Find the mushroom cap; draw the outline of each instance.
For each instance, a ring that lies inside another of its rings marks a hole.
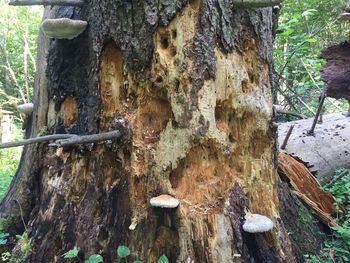
[[[19,112],[24,114],[29,115],[33,112],[34,107],[33,103],[24,103],[26,104],[17,105],[16,107]]]
[[[169,195],[166,195],[164,194],[159,196],[151,198],[150,201],[151,206],[155,207],[168,208],[174,208],[178,207],[180,203],[179,200]]]
[[[340,14],[338,18],[341,20],[348,21],[350,20],[350,13],[346,12],[345,12],[341,14]]]
[[[244,218],[246,219],[243,225],[243,230],[250,233],[258,233],[270,231],[273,227],[273,223],[272,220],[265,216],[258,214],[253,214],[249,212],[248,211]]]
[[[87,23],[86,21],[78,20],[74,20],[66,18],[60,18],[56,19],[46,19],[42,22],[41,26],[43,31],[47,37],[51,38],[64,39],[72,39],[78,36],[86,29]]]

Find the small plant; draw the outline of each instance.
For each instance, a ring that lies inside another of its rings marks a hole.
[[[6,233],[0,232],[0,245],[6,245],[7,241],[8,236],[9,238],[9,233]]]
[[[124,259],[125,259],[125,262],[128,262],[127,259],[131,254],[131,252],[129,248],[125,246],[121,245],[117,247],[117,254],[119,258]],[[169,261],[166,255],[162,255],[158,260],[157,262],[160,263],[169,263]],[[132,262],[135,263],[142,263],[142,261],[138,260],[136,260]]]
[[[70,250],[63,254],[63,257],[66,259],[71,259],[76,258],[78,257],[79,249],[76,247],[75,247],[71,250]]]
[[[336,206],[339,208],[341,203],[346,208],[347,212],[346,214],[342,213],[340,209],[339,210],[339,218],[337,219],[339,226],[337,227],[332,227],[333,231],[331,238],[324,243],[324,247],[319,255],[306,255],[307,262],[312,263],[330,263],[334,262],[341,263],[350,262],[350,190],[350,170],[348,170],[348,175],[340,179],[332,186],[326,190],[330,192],[335,196],[336,200]]]
[[[1,260],[4,262],[9,261],[11,258],[11,253],[9,252],[3,252],[1,255]]]
[[[103,257],[101,255],[97,254],[92,254],[94,255],[91,255],[88,259],[83,262],[85,263],[99,263],[103,262]]]
[[[79,258],[78,256],[79,252],[79,248],[75,247],[74,248],[68,251],[61,256],[66,259],[77,259],[81,262],[82,262]],[[99,263],[103,262],[103,258],[101,255],[97,254],[92,254],[94,255],[90,255],[89,258],[84,261],[84,263]]]

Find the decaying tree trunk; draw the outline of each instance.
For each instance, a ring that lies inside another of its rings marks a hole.
[[[319,181],[324,183],[331,180],[336,170],[343,167],[348,168],[350,167],[350,162],[349,158],[350,152],[350,118],[339,113],[325,115],[322,124],[317,124],[314,135],[309,135],[308,132],[312,126],[313,118],[285,123],[279,125],[278,132],[278,139],[279,145],[282,145],[290,126],[294,125],[293,131],[288,141],[287,147],[283,151],[289,154],[305,163],[311,172],[317,177]]]
[[[33,250],[25,262],[63,262],[62,254],[75,246],[80,248],[82,258],[95,253],[101,253],[107,263],[116,260],[116,247],[121,244],[129,246],[133,252],[132,258],[154,263],[160,255],[166,254],[171,262],[301,262],[302,258],[287,233],[279,214],[278,181],[275,162],[274,133],[272,126],[271,72],[273,40],[272,8],[250,9],[238,9],[226,0],[117,1],[113,0],[90,0],[81,9],[76,7],[46,7],[46,15],[51,18],[62,17],[85,20],[90,24],[83,34],[72,40],[49,40],[42,37],[31,136],[35,136],[46,127],[48,133],[94,134],[111,130],[117,118],[123,118],[132,131],[131,139],[117,142],[117,147],[104,143],[55,149],[45,144],[26,147],[19,170],[8,194],[0,209],[7,225],[21,226],[19,208],[13,202],[14,198],[21,204]],[[242,231],[244,208],[270,217],[274,223],[273,231],[259,234],[249,234]],[[170,194],[181,201],[177,209],[152,208],[149,204],[150,198],[163,193]]]

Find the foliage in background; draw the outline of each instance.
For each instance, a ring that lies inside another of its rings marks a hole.
[[[16,148],[1,149],[0,152],[0,201],[2,200],[10,184],[19,164],[21,152],[22,152],[22,147],[14,147]],[[22,138],[22,134],[21,130],[14,125],[12,125],[12,133],[11,140],[17,140],[21,138]]]
[[[340,208],[339,209],[338,219],[337,219],[339,226],[337,227],[333,227],[333,233],[325,243],[319,255],[308,256],[308,262],[313,263],[343,263],[350,262],[350,169],[348,169],[348,174],[335,183],[331,188],[326,190],[332,193],[335,197],[337,206],[343,205],[348,213],[344,214]]]
[[[7,0],[0,0],[0,108],[13,111],[15,103],[20,104],[27,102],[31,102],[34,82],[35,62],[37,47],[37,43],[39,27],[42,15],[42,7],[10,7]]]
[[[338,15],[344,11],[347,0],[285,0],[281,9],[276,39],[275,58],[275,67],[277,74],[278,82],[275,95],[276,104],[280,104],[287,109],[301,113],[307,116],[314,116],[318,105],[318,99],[323,89],[323,83],[320,78],[320,71],[324,62],[319,57],[322,51],[328,47],[344,41],[348,38],[350,28],[347,23],[341,22],[337,20]],[[344,111],[347,104],[345,101],[337,101],[330,98],[326,100],[325,107],[328,112],[340,111]]]

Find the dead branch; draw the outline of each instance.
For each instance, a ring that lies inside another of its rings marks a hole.
[[[71,6],[82,6],[85,4],[85,0],[13,0],[11,1],[10,1],[9,5],[16,6],[22,6],[41,5],[52,5]]]
[[[91,135],[85,135],[81,136],[72,134],[58,134],[50,135],[27,139],[15,142],[11,142],[0,144],[0,149],[4,148],[8,148],[21,146],[26,145],[37,143],[41,143],[51,141],[57,141],[48,145],[50,146],[61,147],[79,144],[83,144],[96,142],[109,140],[121,137],[121,132],[117,130],[115,131]]]
[[[76,136],[65,139],[59,140],[53,143],[49,144],[49,146],[54,147],[62,147],[80,144],[84,144],[102,141],[105,141],[118,138],[121,136],[121,132],[117,130],[116,131],[112,131],[110,132],[97,134],[91,135],[80,136]]]
[[[288,132],[282,145],[281,148],[283,150],[285,149],[288,143],[288,141],[291,135],[294,128],[294,125],[291,125]]]
[[[314,121],[310,130],[308,131],[308,135],[312,135],[313,137],[314,133],[314,132],[317,122],[319,118],[320,113],[321,113],[326,96],[327,88],[327,86],[325,86],[323,92],[322,92],[319,104],[318,109],[316,113],[316,117],[315,115]]]
[[[4,148],[8,148],[22,146],[36,143],[40,143],[49,141],[53,140],[66,139],[77,135],[67,134],[53,134],[55,135],[50,135],[33,138],[23,140],[15,142],[9,142],[1,144],[0,145],[0,149]]]

